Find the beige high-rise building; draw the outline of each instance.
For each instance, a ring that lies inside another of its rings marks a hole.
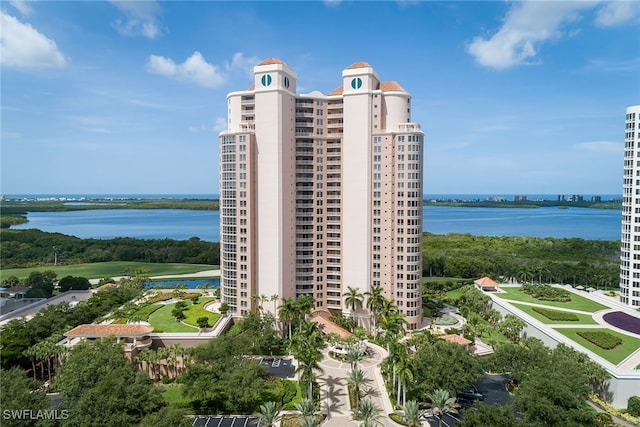
[[[228,129],[220,134],[221,292],[233,315],[242,316],[260,303],[264,309],[277,310],[277,304],[257,302],[252,295],[279,299],[311,294],[317,308],[348,312],[344,297],[349,286],[363,293],[376,286],[382,287],[384,297],[395,301],[412,330],[422,323],[421,284],[422,250],[423,133],[419,124],[411,123],[411,95],[395,82],[382,82],[373,68],[365,62],[357,62],[342,71],[342,83],[327,95],[315,91],[305,95],[296,93],[297,74],[283,61],[271,57],[254,67],[254,83],[248,90],[228,93]]]
[[[620,301],[634,307],[640,307],[640,105],[627,107],[625,125],[625,142],[622,215],[621,250],[620,281]]]

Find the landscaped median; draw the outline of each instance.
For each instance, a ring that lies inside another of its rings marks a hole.
[[[569,309],[593,313],[602,310],[609,309],[609,307],[576,294],[572,292],[567,291],[570,296],[570,301],[551,301],[538,299],[522,291],[521,287],[513,287],[503,286],[499,289],[502,291],[492,294],[499,298],[510,301],[538,304],[552,308]]]
[[[545,324],[564,324],[597,325],[598,323],[590,315],[579,313],[575,313],[559,310],[542,307],[538,307],[509,301],[517,308]]]
[[[553,328],[558,332],[566,336],[572,340],[615,365],[618,364],[640,348],[640,338],[633,337],[602,327],[604,328]],[[597,337],[602,335],[603,332],[613,337],[605,342],[613,341],[616,338],[620,340],[619,344],[609,349],[605,349],[594,342],[599,342],[597,338],[586,339],[585,337]],[[593,335],[598,331],[600,334]]]

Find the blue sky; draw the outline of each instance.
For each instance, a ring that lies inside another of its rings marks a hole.
[[[327,94],[341,83],[341,71],[356,60],[371,63],[383,81],[396,79],[412,96],[412,120],[421,124],[425,134],[424,193],[621,194],[625,107],[640,104],[640,2],[569,2],[547,1],[509,2],[342,1],[292,2],[110,2],[4,1],[0,3],[1,89],[1,193],[6,194],[42,193],[53,194],[218,193],[218,135],[226,119],[226,93],[250,87],[253,66],[267,57],[281,58],[298,73],[298,92],[317,90]]]

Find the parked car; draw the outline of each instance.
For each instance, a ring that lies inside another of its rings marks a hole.
[[[464,389],[458,392],[457,395],[458,399],[473,401],[477,400],[481,401],[485,399],[484,398],[483,394],[478,391],[475,386],[471,386]]]

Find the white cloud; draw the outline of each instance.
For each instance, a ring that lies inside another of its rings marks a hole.
[[[593,152],[598,153],[614,153],[620,155],[623,151],[623,145],[622,143],[606,141],[595,141],[591,142],[586,142],[575,144],[571,147],[576,150]]]
[[[227,122],[226,118],[222,117],[217,117],[214,122],[213,126],[204,124],[197,126],[190,126],[187,130],[191,133],[214,132],[220,132],[227,129]]]
[[[13,7],[19,11],[24,17],[28,17],[33,14],[33,9],[23,0],[12,0],[10,3]]]
[[[527,1],[513,4],[505,17],[502,27],[490,38],[476,37],[467,47],[467,52],[472,55],[479,64],[488,67],[498,69],[505,69],[521,64],[529,64],[539,62],[536,58],[541,44],[546,41],[558,38],[562,35],[562,25],[577,19],[580,11],[591,8],[596,4],[592,2],[579,2]]]
[[[628,23],[636,21],[637,22],[640,15],[640,3],[636,1],[614,1],[606,4],[601,8],[598,11],[596,19],[596,24],[602,27],[609,27]]]
[[[229,72],[237,70],[242,70],[247,76],[252,77],[253,75],[253,70],[254,66],[260,62],[260,59],[256,57],[252,57],[246,58],[242,52],[239,52],[234,54],[231,62],[225,62],[225,69]]]
[[[237,70],[242,70],[245,72],[252,71],[254,65],[258,62],[258,58],[245,58],[242,52],[234,54],[232,60],[225,62],[222,67],[211,64],[206,61],[200,52],[196,51],[181,64],[174,62],[172,59],[156,55],[150,55],[147,65],[147,70],[152,73],[161,75],[179,80],[189,81],[201,86],[210,88],[217,87],[225,83],[228,79],[231,72]]]
[[[159,5],[154,1],[111,1],[113,5],[125,14],[125,18],[116,20],[114,24],[115,29],[122,35],[131,36],[138,36],[140,35],[152,39],[162,34],[159,21],[159,16],[162,11]]]
[[[59,51],[55,42],[51,39],[39,32],[30,25],[23,23],[16,18],[0,11],[0,26],[2,30],[0,33],[0,63],[4,66],[20,68],[58,68],[63,67],[67,64],[64,55]]]

